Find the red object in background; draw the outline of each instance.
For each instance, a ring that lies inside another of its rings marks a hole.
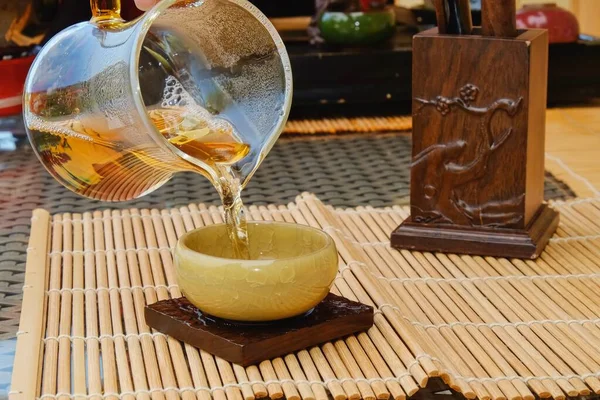
[[[361,8],[362,11],[365,12],[375,9],[375,10],[382,9],[386,6],[386,0],[360,0]]]
[[[29,56],[0,61],[0,116],[7,116],[17,114],[22,111],[22,97],[23,89],[27,74],[35,56]]]
[[[572,13],[551,3],[547,4],[533,5],[527,5],[517,12],[517,29],[535,28],[548,29],[550,43],[572,43],[578,40],[580,31],[577,19]]]

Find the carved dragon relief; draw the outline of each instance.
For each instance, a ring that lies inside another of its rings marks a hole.
[[[461,225],[499,227],[508,227],[520,223],[523,217],[521,210],[525,195],[503,201],[489,202],[482,204],[466,204],[458,194],[459,188],[468,183],[480,180],[485,176],[490,158],[509,138],[513,132],[513,127],[509,128],[497,135],[492,132],[492,121],[497,112],[503,112],[513,118],[520,109],[522,100],[499,99],[487,107],[477,107],[473,105],[479,93],[479,88],[471,83],[461,87],[458,97],[450,98],[439,96],[432,100],[414,98],[420,104],[415,113],[417,116],[425,107],[434,107],[443,118],[455,110],[461,110],[475,116],[482,117],[478,129],[486,139],[478,146],[474,160],[463,163],[457,162],[468,146],[466,141],[462,140],[441,144],[432,145],[413,157],[411,166],[414,176],[422,177],[423,181],[413,184],[413,200],[410,205],[418,213],[413,212],[413,221],[421,223],[457,224]]]

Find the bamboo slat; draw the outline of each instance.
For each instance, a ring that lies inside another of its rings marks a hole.
[[[168,210],[131,210],[57,215],[52,218],[43,211],[35,211],[27,265],[24,306],[18,341],[11,400],[105,400],[176,400],[253,400],[264,397],[309,400],[405,399],[427,386],[429,378],[441,377],[448,386],[470,398],[514,400],[600,394],[600,283],[600,200],[592,198],[551,204],[562,214],[560,227],[541,257],[535,261],[399,251],[389,248],[389,234],[409,213],[402,207],[337,209],[325,206],[315,197],[306,193],[287,206],[249,206],[250,219],[294,222],[321,228],[334,238],[339,252],[339,272],[331,291],[376,307],[375,325],[368,331],[243,368],[150,329],[143,320],[144,305],[180,295],[171,250],[185,231],[222,221],[220,209],[199,204]]]
[[[27,311],[21,318],[17,335],[16,354],[10,393],[11,400],[33,399],[39,392],[43,369],[42,358],[43,350],[43,325],[47,318],[47,309],[45,299],[45,291],[47,284],[49,262],[48,257],[50,241],[49,231],[50,227],[50,216],[45,210],[34,210],[32,218],[32,232],[27,253],[27,267],[25,275],[23,309]]]
[[[391,132],[408,131],[412,129],[412,120],[410,116],[392,116],[388,117],[372,117],[316,119],[312,120],[292,120],[288,121],[283,133],[288,134],[334,134],[350,132],[357,133]]]

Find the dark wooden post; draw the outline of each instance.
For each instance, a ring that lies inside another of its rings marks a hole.
[[[558,213],[543,203],[545,114],[547,84],[548,36],[545,30],[526,30],[512,33],[515,8],[499,9],[498,4],[506,5],[507,1],[484,0],[484,18],[486,33],[477,27],[471,35],[441,35],[436,28],[416,35],[413,41],[413,157],[411,169],[411,216],[392,235],[392,245],[398,248],[427,251],[438,251],[508,257],[533,258],[538,256],[556,229],[559,219]]]
[[[516,5],[514,0],[482,0],[482,35],[486,36],[505,37],[513,37],[517,36],[516,21]]]

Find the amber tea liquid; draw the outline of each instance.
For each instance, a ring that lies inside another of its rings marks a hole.
[[[241,198],[241,185],[233,169],[232,165],[243,159],[250,151],[250,146],[237,138],[231,125],[221,119],[216,121],[199,108],[193,107],[180,107],[162,108],[150,111],[149,115],[154,125],[169,142],[187,155],[203,162],[211,169],[212,174],[207,176],[219,192],[223,204],[228,233],[237,257],[243,259],[249,259],[247,225],[243,209],[243,204]]]
[[[183,170],[183,166],[174,165],[170,167],[160,160],[160,154],[154,154],[146,149],[124,152],[120,148],[119,144],[105,139],[110,136],[110,132],[104,132],[85,127],[79,120],[68,120],[54,124],[43,123],[35,117],[30,117],[28,123],[30,130],[34,130],[38,148],[46,148],[39,153],[47,162],[53,175],[67,181],[80,194],[105,200],[126,200],[139,197],[170,178],[173,172]],[[241,198],[241,187],[232,165],[246,157],[251,147],[236,138],[232,128],[222,123],[216,126],[209,126],[204,119],[198,118],[185,107],[150,110],[149,117],[168,142],[191,157],[204,163],[211,171],[207,174],[198,167],[185,166],[188,170],[193,168],[211,180],[221,197],[225,213],[225,220],[229,227],[230,236],[239,258],[248,258],[246,225]],[[98,164],[89,161],[98,160]]]

